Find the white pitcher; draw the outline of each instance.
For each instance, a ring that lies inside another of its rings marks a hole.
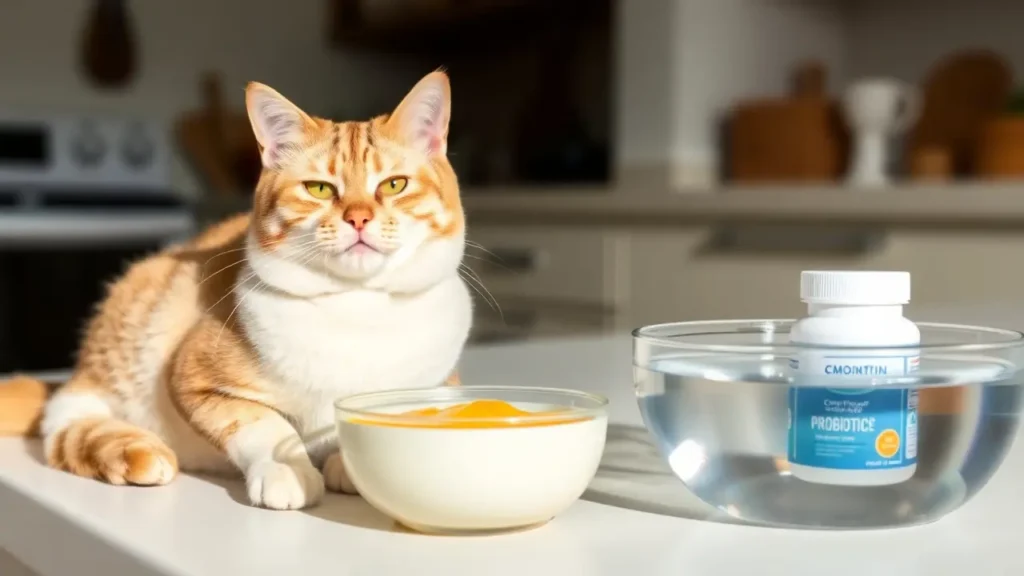
[[[921,97],[917,88],[900,80],[884,78],[872,78],[856,82],[846,90],[843,99],[843,107],[848,123],[854,132],[854,149],[847,177],[848,184],[860,187],[879,187],[890,183],[886,170],[889,159],[889,139],[907,129],[919,118],[921,110]]]

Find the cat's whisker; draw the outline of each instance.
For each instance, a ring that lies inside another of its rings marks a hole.
[[[203,263],[200,267],[204,267],[214,260],[232,253],[240,252],[248,250],[248,246],[242,246],[242,247],[226,250],[218,253],[212,256]],[[212,274],[206,277],[203,281],[219,273],[224,270],[247,260],[245,256],[240,260],[232,263]],[[317,242],[315,239],[294,246],[298,249],[308,246]],[[278,246],[286,242],[286,239],[281,239],[270,243],[270,247]]]
[[[301,266],[306,266],[311,264],[316,258],[318,254],[315,252],[306,257],[304,260],[298,263]]]
[[[300,255],[304,255],[309,251],[317,249],[319,241],[315,239],[299,244],[293,247],[295,251],[299,252]]]
[[[319,245],[319,241],[314,239],[295,246],[295,252],[290,254],[283,255],[283,259],[293,262],[296,262],[312,253],[314,254],[318,251]]]
[[[257,279],[257,283],[242,295],[227,317],[223,322],[214,346],[218,348],[221,337],[225,328],[230,322],[233,315],[242,304],[247,296],[249,296],[253,291],[266,285],[261,279]],[[312,241],[303,245],[307,248],[296,258],[308,256],[305,261],[298,263],[302,265],[316,257],[317,252],[316,247],[311,245],[316,241]],[[254,271],[238,284],[244,284],[258,274]],[[222,301],[229,295],[235,292],[232,289],[213,305],[210,310]]]
[[[503,261],[500,257],[482,245],[478,243],[468,240],[464,240],[464,244],[468,247],[475,248],[484,252],[494,257],[500,261]]]
[[[515,271],[500,262],[491,261],[487,258],[481,256],[464,253],[463,255],[464,257],[479,260],[488,264],[491,265],[497,266],[505,270],[511,272]]]
[[[207,281],[228,269],[238,265],[244,263],[248,262],[248,259],[243,257],[243,258],[237,261],[232,263],[225,266],[213,273],[209,275],[204,277],[201,281],[197,283],[196,288],[200,287]]]
[[[300,265],[309,261],[315,256],[317,251],[314,245],[317,242],[314,240],[300,245],[296,248],[305,248],[296,258],[296,259],[311,255],[311,257],[304,261],[299,263]],[[240,264],[248,262],[248,258],[243,259],[228,265],[207,277],[197,284],[197,287],[202,285],[205,281],[220,273],[227,269]],[[205,311],[208,312],[218,305],[234,291],[230,290]],[[253,271],[247,276],[236,284],[243,284],[257,275],[257,271]]]
[[[479,295],[482,300],[486,303],[491,310],[498,313],[502,322],[504,322],[504,317],[501,308],[495,303],[491,297],[490,297],[478,287],[476,280],[460,274],[470,288]]]
[[[205,313],[208,313],[221,303],[224,300],[230,296],[234,293],[234,288],[233,288],[226,291],[225,294],[206,310]],[[253,271],[247,276],[243,279],[237,282],[236,285],[244,283],[256,276],[257,272]]]
[[[227,317],[223,322],[214,345],[214,349],[219,349],[219,343],[224,330],[230,323],[231,318],[247,297],[257,289],[265,285],[262,280],[258,280],[257,283],[242,295]]]
[[[472,277],[479,286],[490,298],[494,304],[503,320],[503,312],[497,300],[486,286],[478,273],[467,265],[463,265],[467,273],[472,276]]]
[[[220,257],[237,252],[248,250],[248,246],[244,245],[240,247],[222,251],[212,256],[201,265],[204,267],[212,261]],[[287,238],[271,241],[268,247],[275,247],[287,242]]]
[[[487,289],[479,275],[466,264],[459,264],[460,274],[479,295],[487,302],[489,306],[499,314],[500,319],[504,322],[504,317],[502,309],[493,294]],[[460,273],[465,271],[465,275]]]
[[[323,254],[325,259],[325,265],[326,263],[326,253],[314,248],[306,251],[301,254],[295,258],[297,264],[301,266],[305,266],[314,260],[318,254]],[[298,261],[301,257],[302,261]]]
[[[233,253],[241,251],[245,251],[248,247],[244,246],[243,247],[226,250],[218,253],[212,256],[204,262],[203,262],[202,266],[204,267],[212,261],[220,257]]]
[[[477,272],[468,265],[464,263],[460,263],[459,266],[466,272],[470,275],[478,282],[482,285],[482,280]]]
[[[479,295],[484,301],[492,311],[496,311],[492,302],[488,299],[486,297],[475,284],[475,282],[471,279],[466,277],[460,269],[459,273],[460,277],[466,282],[466,285]]]
[[[311,254],[314,254],[318,251],[316,247],[308,247],[296,253],[289,255],[286,259],[293,262],[297,262]]]

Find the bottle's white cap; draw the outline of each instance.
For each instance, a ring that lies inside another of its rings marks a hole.
[[[800,296],[802,301],[812,304],[857,305],[897,305],[906,304],[910,301],[911,287],[909,272],[899,271],[804,271],[801,273]]]

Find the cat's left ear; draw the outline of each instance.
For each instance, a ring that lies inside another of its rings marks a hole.
[[[305,131],[313,124],[313,120],[303,111],[275,90],[263,84],[251,82],[246,87],[246,106],[253,132],[261,149],[263,165],[267,168],[278,168],[286,161],[289,155],[301,147]]]
[[[418,82],[397,107],[388,120],[387,124],[393,135],[405,145],[419,150],[428,155],[442,155],[446,153],[451,104],[450,85],[448,76],[445,72],[438,70],[427,75]]]

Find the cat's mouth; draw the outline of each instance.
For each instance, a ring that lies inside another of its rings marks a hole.
[[[358,240],[343,251],[343,253],[350,254],[358,254],[381,253],[379,249],[361,239]]]

